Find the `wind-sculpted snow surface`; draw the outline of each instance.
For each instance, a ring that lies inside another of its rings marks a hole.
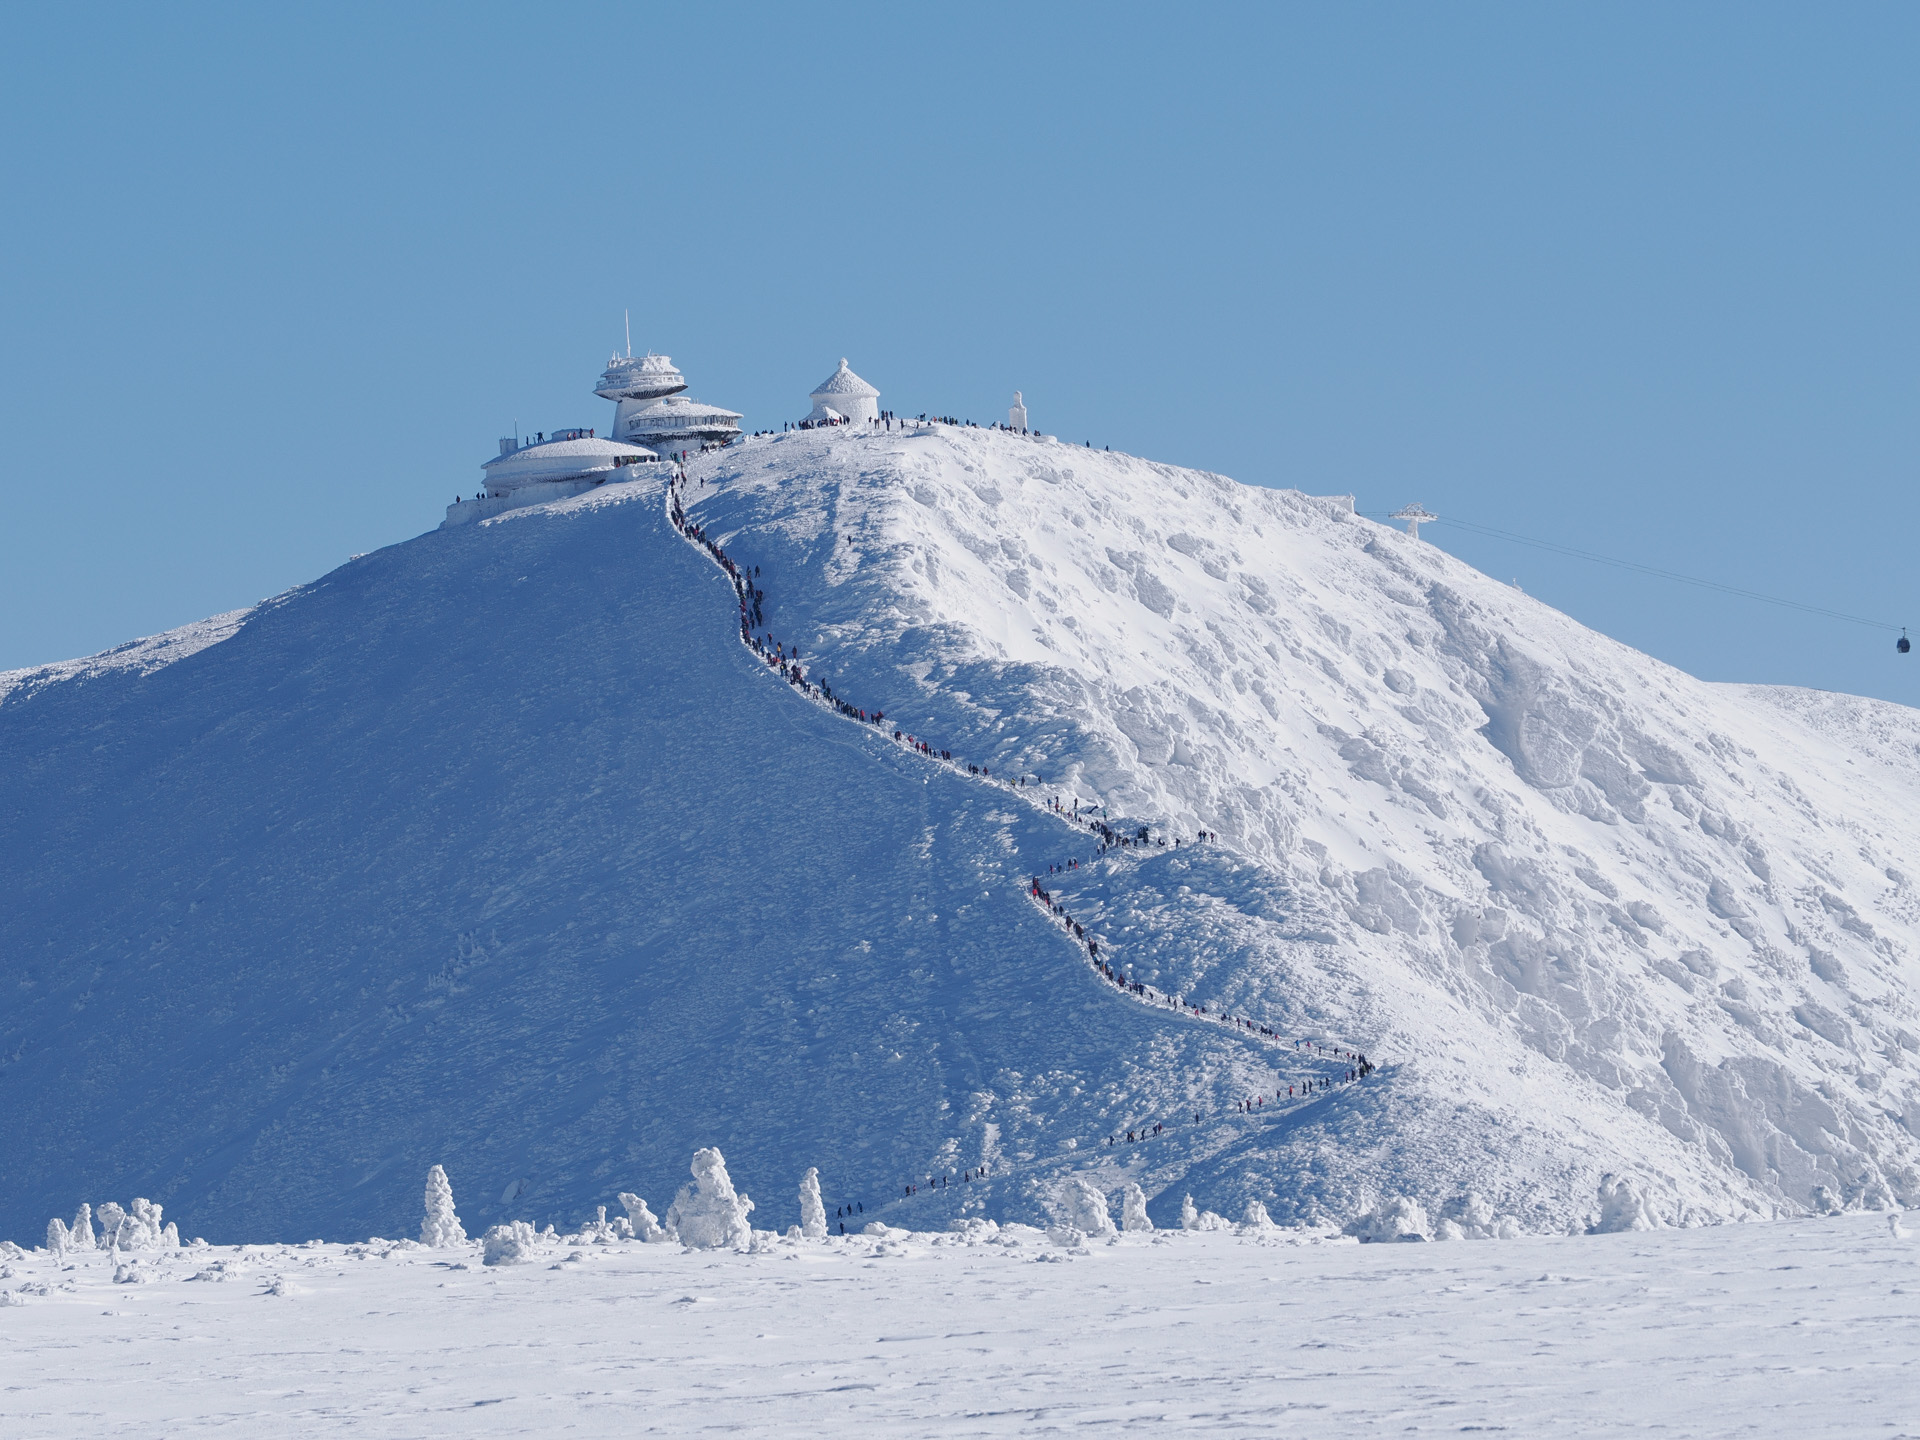
[[[1068,1179],[1162,1225],[1333,1225],[1381,1236],[1610,1228],[1916,1200],[1915,896],[1899,863],[1916,838],[1912,713],[1863,701],[1696,683],[1334,502],[1013,435],[943,427],[929,434],[806,432],[699,458],[682,493],[690,519],[752,574],[761,628],[879,727],[819,705],[740,642],[734,585],[672,527],[652,477],[377,552],[249,613],[215,644],[138,663],[55,666],[0,699],[0,849],[12,886],[0,919],[0,1076],[9,1104],[0,1232],[32,1237],[86,1194],[143,1192],[212,1238],[404,1233],[419,1223],[422,1168],[444,1160],[472,1234],[531,1218],[572,1231],[605,1205],[673,1194],[695,1146],[720,1149],[775,1231],[803,1220],[792,1177],[818,1165],[835,1225],[1051,1219]],[[1217,831],[1221,842],[1112,849],[1041,806],[1051,797],[1170,839]],[[891,738],[895,726],[962,763],[938,764]],[[1381,1069],[1341,1085],[1346,1046]],[[1079,932],[1028,897],[1036,875]]]
[[[1920,1201],[1920,1036],[1916,890],[1903,864],[1920,839],[1920,716],[1878,701],[1694,681],[1334,501],[992,431],[939,426],[932,434],[814,434],[760,440],[695,463],[694,519],[762,569],[770,630],[839,690],[999,774],[1038,774],[1056,794],[1179,834],[1217,829],[1237,856],[1183,850],[1047,880],[1102,926],[1114,962],[1138,977],[1295,1032],[1315,1022],[1395,1066],[1392,1085],[1339,1099],[1346,1112],[1250,1138],[1236,1184],[1288,1215],[1368,1208],[1401,1183],[1439,1210],[1475,1187],[1535,1224],[1562,1223],[1619,1159],[1662,1223],[1806,1209],[1823,1190],[1856,1205]]]

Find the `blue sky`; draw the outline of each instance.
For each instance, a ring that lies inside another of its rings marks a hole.
[[[0,359],[9,443],[0,462],[0,669],[67,657],[254,601],[432,526],[511,427],[604,426],[612,409],[588,393],[631,308],[635,345],[672,353],[699,397],[743,411],[756,429],[794,418],[843,353],[897,411],[998,418],[1017,386],[1048,431],[1262,483],[1357,494],[1363,511],[1420,501],[1441,514],[1920,629],[1913,577],[1920,271],[1920,9],[1890,6],[1431,6],[463,6],[15,7],[4,16],[8,78],[0,90]],[[1897,659],[1891,633],[1798,614],[1436,526],[1429,538],[1609,633],[1705,677],[1817,685],[1920,703],[1920,655]]]

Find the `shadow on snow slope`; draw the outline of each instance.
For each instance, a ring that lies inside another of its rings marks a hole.
[[[0,1232],[26,1241],[79,1202],[142,1194],[165,1203],[188,1234],[255,1240],[412,1233],[427,1165],[445,1161],[470,1228],[517,1216],[568,1224],[628,1188],[664,1207],[695,1145],[721,1145],[765,1224],[787,1225],[800,1170],[818,1164],[834,1202],[885,1202],[915,1175],[999,1161],[1005,1180],[942,1198],[940,1209],[1031,1212],[1035,1177],[1109,1130],[1197,1106],[1217,1110],[1276,1075],[1265,1049],[1121,999],[1097,984],[1022,892],[1028,868],[1076,843],[1060,826],[983,785],[923,765],[875,734],[802,703],[737,644],[727,582],[665,524],[656,487],[635,483],[569,508],[421,538],[363,558],[250,614],[232,636],[150,673],[104,670],[17,691],[0,706],[0,836],[11,892],[0,917],[0,1076],[9,1156],[0,1179]],[[1237,1135],[1206,1126],[1169,1142],[1155,1174],[1208,1188],[1203,1158]]]

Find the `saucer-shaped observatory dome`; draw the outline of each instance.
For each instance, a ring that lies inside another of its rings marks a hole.
[[[649,447],[660,454],[671,455],[712,442],[726,444],[739,436],[740,413],[676,395],[629,412],[624,403],[616,418],[617,432],[622,440]]]
[[[635,401],[649,403],[686,390],[687,382],[668,356],[649,353],[644,356],[614,356],[601,377],[595,394],[613,401]]]
[[[817,421],[827,418],[829,410],[855,424],[864,424],[877,418],[879,391],[849,369],[847,361],[843,356],[836,371],[809,396],[815,407],[807,419]]]
[[[592,436],[584,431],[562,432],[554,439],[508,451],[482,465],[487,496],[501,496],[535,485],[563,483],[584,489],[614,479],[627,478],[627,467],[658,461],[659,456],[644,447]]]

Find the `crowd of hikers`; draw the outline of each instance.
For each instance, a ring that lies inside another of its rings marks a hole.
[[[1340,1073],[1313,1076],[1288,1086],[1286,1096],[1259,1094],[1234,1102],[1237,1114],[1261,1113],[1266,1103],[1303,1102],[1340,1084],[1361,1081],[1376,1068],[1363,1053],[1306,1039],[1289,1039],[1271,1028],[1245,1017],[1213,1012],[1178,995],[1168,995],[1114,967],[1102,954],[1098,937],[1089,934],[1036,874],[1029,877],[1029,898],[1062,926],[1070,938],[1085,949],[1087,963],[1103,981],[1138,1001],[1164,1007],[1191,1018],[1228,1026],[1251,1038],[1324,1062],[1338,1062]],[[885,712],[858,707],[834,693],[828,683],[807,678],[797,645],[789,646],[766,633],[765,592],[759,585],[760,567],[739,565],[687,515],[680,492],[688,477],[680,470],[668,487],[668,515],[679,534],[703,549],[731,580],[736,594],[741,642],[803,694],[851,720],[885,729]],[[1113,849],[1167,845],[1167,837],[1153,837],[1145,824],[1125,833],[1109,824],[1105,811],[1052,797],[1041,803],[1052,814],[1098,839],[1094,859]],[[990,768],[956,760],[951,752],[895,728],[890,738],[922,756],[982,779],[993,780]],[[1139,1143],[1167,1133],[1164,1121],[1106,1137],[1108,1145]],[[955,1176],[946,1173],[903,1185],[903,1199],[950,1186]],[[1083,861],[1074,857],[1048,865],[1049,875],[1080,871]],[[960,1172],[962,1185],[987,1176],[989,1167]],[[1217,833],[1201,829],[1189,843],[1217,843]],[[843,1207],[836,1218],[844,1223],[847,1217],[865,1212],[855,1203]],[[1025,787],[1028,777],[1002,778],[996,783],[1013,788]],[[1204,1117],[1196,1111],[1192,1122],[1199,1125]]]

